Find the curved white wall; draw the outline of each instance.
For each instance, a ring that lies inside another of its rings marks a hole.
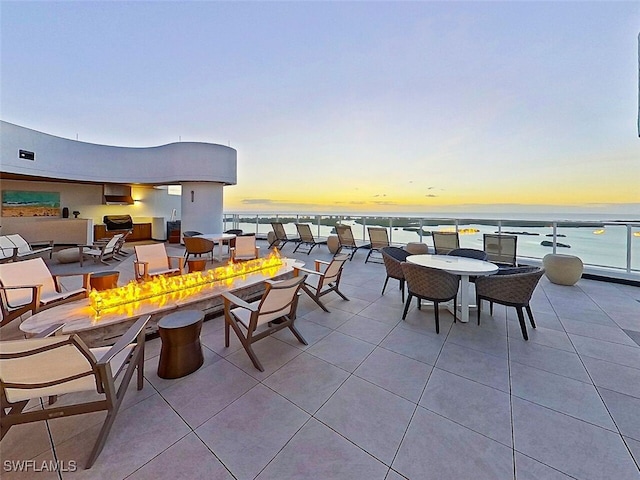
[[[138,148],[112,146],[93,144],[53,136],[6,122],[0,121],[0,172],[40,177],[44,183],[50,179],[85,182],[152,185],[181,184],[183,188],[180,216],[183,230],[196,230],[208,233],[218,233],[222,230],[223,204],[223,186],[237,184],[237,153],[235,149],[217,144],[190,142],[183,142],[154,147]],[[71,204],[62,199],[65,205],[75,209],[81,207],[83,217],[88,213],[95,218],[95,223],[100,223],[98,211],[102,214],[144,209],[146,217],[167,216],[165,202],[156,208],[149,202],[154,196],[147,196],[142,205],[128,206],[101,206],[101,196],[96,199],[95,206]],[[35,152],[35,161],[19,159],[19,149]],[[62,184],[56,184],[55,192],[61,190]],[[189,193],[195,191],[193,203]],[[40,185],[38,191],[46,188]]]
[[[185,181],[208,182],[217,182],[227,185],[237,184],[237,153],[235,149],[221,145],[205,143],[189,142],[173,143],[161,146],[137,148],[99,145],[57,137],[2,121],[0,125],[0,156],[2,172],[66,180],[112,183],[171,184]],[[19,149],[35,152],[35,161],[19,159]]]

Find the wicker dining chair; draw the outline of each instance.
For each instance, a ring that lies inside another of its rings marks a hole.
[[[524,339],[528,341],[528,334],[523,312],[523,307],[527,312],[532,328],[536,328],[532,311],[529,304],[534,291],[544,273],[544,269],[539,267],[515,267],[495,275],[479,277],[475,281],[476,293],[477,315],[478,326],[480,325],[481,307],[481,301],[486,300],[490,302],[490,313],[493,314],[493,303],[515,307],[516,309],[522,333]]]
[[[385,295],[384,294],[389,278],[391,278],[399,280],[399,288],[401,291],[403,304],[405,300],[405,279],[402,268],[401,263],[405,261],[407,257],[412,254],[401,248],[389,246],[380,249],[385,267],[386,271],[386,276],[381,295]]]
[[[401,265],[407,284],[408,290],[408,294],[402,318],[404,320],[407,314],[411,300],[414,296],[417,297],[417,307],[421,310],[421,300],[426,300],[434,302],[434,306],[436,333],[439,333],[439,303],[449,301],[455,299],[459,288],[459,280],[458,276],[439,269],[428,267],[407,262],[403,262]],[[454,307],[454,324],[456,321],[456,310]]]

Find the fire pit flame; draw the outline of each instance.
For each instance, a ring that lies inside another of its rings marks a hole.
[[[92,290],[89,296],[91,306],[99,316],[104,310],[134,304],[144,300],[155,299],[162,303],[166,302],[166,296],[173,294],[183,294],[187,296],[203,287],[216,283],[224,282],[229,285],[237,278],[250,274],[270,269],[278,269],[285,263],[278,250],[274,250],[268,257],[243,262],[233,263],[203,272],[196,272],[175,276],[158,276],[143,282],[132,281],[124,286],[102,291]]]

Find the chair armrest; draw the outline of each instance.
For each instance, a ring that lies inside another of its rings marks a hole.
[[[294,268],[295,276],[298,276],[299,272],[304,272],[309,274],[318,275],[323,275],[323,273],[321,272],[308,269],[307,269],[303,267],[292,267]]]
[[[256,311],[258,306],[251,306],[249,303],[233,294],[229,292],[223,292],[222,295],[225,301],[225,303],[229,302],[238,306],[246,309],[252,311]]]
[[[60,323],[58,324],[54,324],[48,327],[44,330],[43,331],[36,334],[32,337],[30,338],[45,338],[55,334],[61,330],[64,326],[64,323]]]
[[[172,259],[176,260],[178,264],[178,268],[179,268],[181,273],[183,272],[184,268],[184,257],[180,256],[168,256],[169,267],[172,268]]]
[[[90,280],[91,272],[84,273],[80,272],[78,273],[51,274],[58,291],[60,292],[61,286],[59,282],[59,278],[64,277],[83,276],[83,288],[88,291],[90,286]]]
[[[320,271],[320,265],[324,265],[327,266],[331,263],[326,261],[320,260],[315,260],[315,267],[317,271]]]
[[[18,251],[18,247],[14,247],[12,248],[13,252],[10,256],[2,257],[4,258],[0,259],[0,263],[5,263],[11,261],[15,261],[17,258]]]
[[[43,284],[37,284],[35,285],[22,285],[4,286],[0,286],[0,290],[21,289],[32,289],[41,288]]]
[[[53,247],[54,245],[54,241],[52,240],[44,240],[40,241],[35,241],[29,242],[27,243],[31,246],[38,245],[46,245],[50,247]]]
[[[136,340],[136,339],[144,329],[152,316],[148,315],[138,319],[120,338],[101,358],[97,360],[97,365],[103,365],[108,363],[119,353],[125,348]]]
[[[134,273],[136,280],[149,277],[148,276],[148,269],[149,263],[147,262],[139,261],[135,261],[134,264]],[[142,267],[142,272],[140,272],[140,267]]]

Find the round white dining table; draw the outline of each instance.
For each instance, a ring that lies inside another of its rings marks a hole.
[[[423,254],[421,255],[412,255],[407,257],[406,261],[415,264],[438,269],[460,276],[459,302],[460,321],[464,323],[469,322],[469,285],[471,276],[481,276],[494,274],[498,271],[498,267],[494,264],[486,261],[464,257],[444,255],[440,255]]]

